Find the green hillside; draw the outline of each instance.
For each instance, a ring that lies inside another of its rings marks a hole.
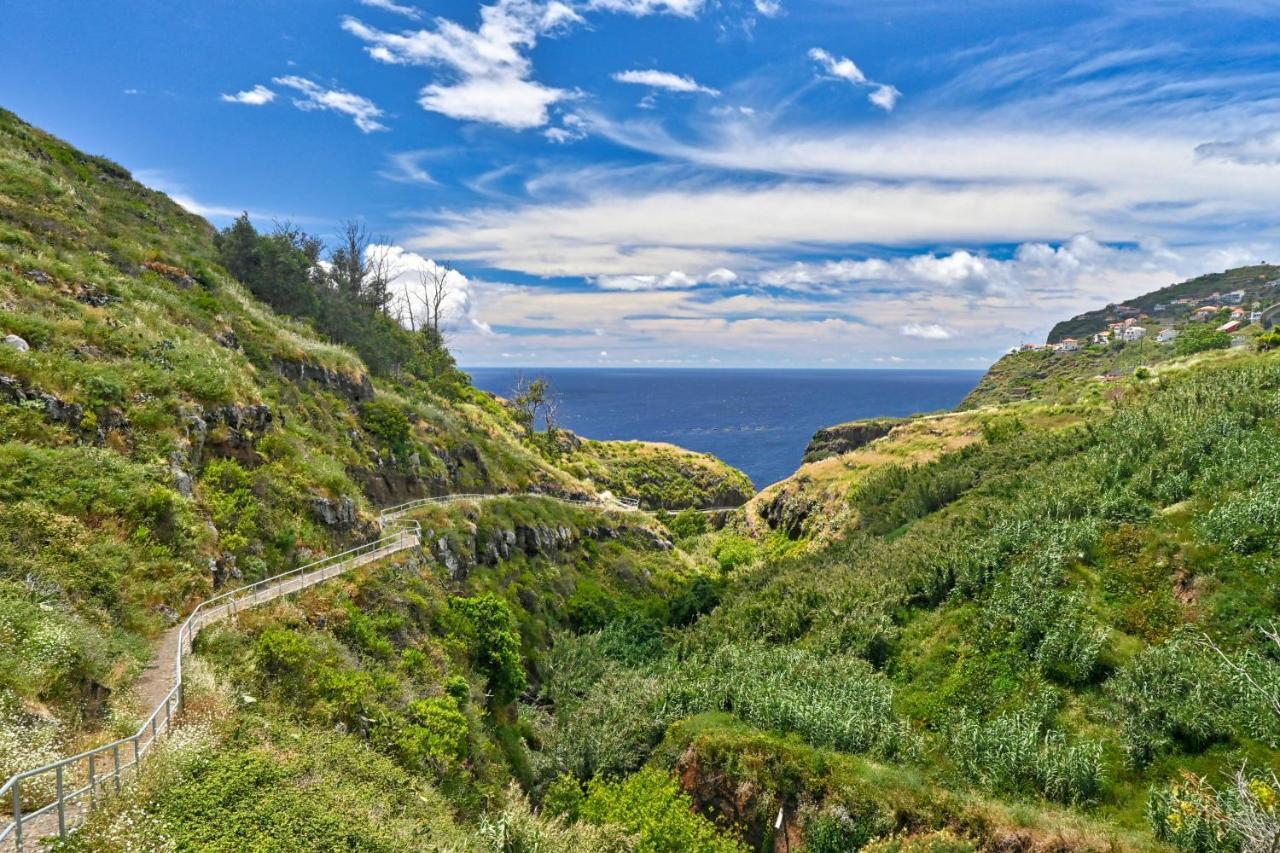
[[[208,595],[369,537],[380,505],[433,492],[543,492],[420,507],[421,547],[205,629],[187,671],[184,719],[136,780],[95,810],[64,850],[878,851],[1261,850],[1280,833],[1280,644],[1264,633],[1280,613],[1280,360],[1264,338],[1188,352],[1146,341],[1095,350],[1010,355],[959,411],[825,430],[797,474],[754,497],[733,468],[674,448],[533,434],[503,403],[472,389],[438,339],[404,331],[382,313],[376,279],[342,282],[315,270],[316,246],[300,233],[258,234],[246,219],[221,235],[123,171],[0,114],[0,338],[0,392],[0,776],[132,730],[141,710],[132,693],[155,636]],[[554,500],[606,489],[684,513],[611,512]],[[695,505],[751,497],[716,530]]]

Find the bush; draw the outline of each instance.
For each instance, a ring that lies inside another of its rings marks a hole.
[[[396,740],[403,756],[407,758],[411,766],[428,766],[442,771],[454,767],[466,758],[468,751],[468,722],[452,697],[415,700],[410,703],[406,712],[408,722],[398,734]]]
[[[692,810],[692,801],[680,788],[673,777],[658,769],[644,769],[621,781],[592,780],[580,808],[581,820],[594,825],[614,825],[636,836],[638,853],[682,853],[695,850],[701,853],[736,853],[745,849],[740,843],[719,833],[713,823]]]
[[[1104,782],[1101,744],[1087,741],[1071,744],[1058,732],[1045,732],[1042,737],[1040,722],[1032,715],[1024,712],[1004,715],[985,723],[962,717],[953,727],[949,739],[949,752],[958,769],[969,779],[993,791],[1010,794],[1038,793],[1054,801],[1076,804],[1089,802],[1096,798]]]
[[[681,540],[691,539],[707,532],[709,528],[706,515],[693,507],[685,509],[674,515],[663,513],[658,517],[676,539]]]
[[[1188,355],[1204,351],[1216,349],[1225,349],[1230,347],[1231,337],[1229,333],[1217,331],[1209,324],[1196,324],[1182,330],[1176,339],[1174,345],[1176,353],[1180,355]]]
[[[401,407],[389,400],[379,398],[365,403],[361,410],[361,418],[366,429],[376,437],[397,456],[407,455],[411,433],[409,419]]]
[[[508,605],[505,601],[490,593],[472,598],[453,599],[450,606],[464,620],[477,669],[486,676],[496,704],[505,705],[518,696],[527,685],[520,652],[520,642],[514,618]]]
[[[1160,645],[1146,649],[1107,682],[1107,690],[1116,704],[1124,745],[1132,763],[1142,765],[1175,746],[1197,752],[1230,734],[1230,683],[1219,662],[1184,633]]]
[[[755,545],[750,539],[734,534],[723,534],[714,544],[711,551],[712,556],[717,562],[722,572],[729,573],[742,566],[749,565],[755,558]]]

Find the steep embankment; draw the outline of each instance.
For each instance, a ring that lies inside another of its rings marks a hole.
[[[650,509],[718,508],[740,506],[756,492],[748,476],[710,454],[696,452],[665,443],[636,441],[599,441],[575,438],[567,443],[567,451],[561,462],[563,467],[580,478],[619,497],[638,499],[643,507]]]
[[[498,492],[591,495],[595,489],[517,427],[505,406],[467,384],[436,337],[408,333],[316,271],[314,244],[294,233],[258,235],[246,221],[223,233],[133,180],[120,165],[90,157],[0,111],[0,605],[0,778],[131,729],[142,699],[134,694],[154,638],[212,592],[279,571],[371,535],[378,505],[441,492]],[[187,672],[186,734],[154,753],[139,787],[95,815],[76,843],[87,849],[135,849],[138,844],[316,849],[489,849],[474,837],[485,816],[517,824],[557,849],[600,849],[614,831],[541,822],[507,782],[530,777],[527,744],[537,741],[514,702],[543,680],[547,650],[562,631],[594,631],[623,614],[644,614],[641,628],[652,636],[705,610],[697,565],[673,549],[667,531],[643,513],[609,514],[531,496],[422,508],[423,552],[392,566],[367,566],[202,634]],[[710,460],[661,475],[669,492],[685,474],[698,481],[691,494],[712,494]],[[257,301],[223,264],[241,269],[257,294],[306,321],[286,319]],[[380,355],[377,372],[328,334]],[[22,789],[27,810],[49,800],[44,782]],[[684,457],[674,447],[650,462],[655,468]]]
[[[259,576],[369,531],[371,502],[449,491],[583,490],[574,480],[519,443],[504,411],[483,395],[465,390],[453,399],[373,381],[359,358],[261,306],[217,265],[212,228],[105,160],[87,155],[0,112],[0,335],[7,338],[0,350],[0,536],[5,545],[0,583],[0,622],[7,634],[0,655],[0,708],[55,709],[69,722],[107,714],[106,698],[129,688],[148,652],[140,639],[159,630],[219,585]]]

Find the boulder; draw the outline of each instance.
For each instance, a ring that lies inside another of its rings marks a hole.
[[[311,501],[312,516],[320,523],[337,529],[348,530],[354,527],[359,519],[355,502],[352,498],[344,496],[335,500],[322,497],[314,497]]]
[[[9,334],[4,337],[3,342],[4,345],[20,352],[24,352],[29,351],[30,347],[26,340],[19,336],[14,334]]]

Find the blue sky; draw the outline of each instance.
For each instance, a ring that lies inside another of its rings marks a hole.
[[[1280,256],[1280,0],[1070,3],[789,0],[266,0],[193,4],[162,2],[97,3],[12,0],[0,31],[0,105],[88,150],[111,157],[219,225],[243,208],[262,226],[284,218],[327,236],[347,217],[360,217],[392,244],[405,283],[436,262],[451,261],[458,270],[452,343],[462,364],[903,367],[981,367],[1020,341],[1039,340],[1057,319],[1203,272]]]

